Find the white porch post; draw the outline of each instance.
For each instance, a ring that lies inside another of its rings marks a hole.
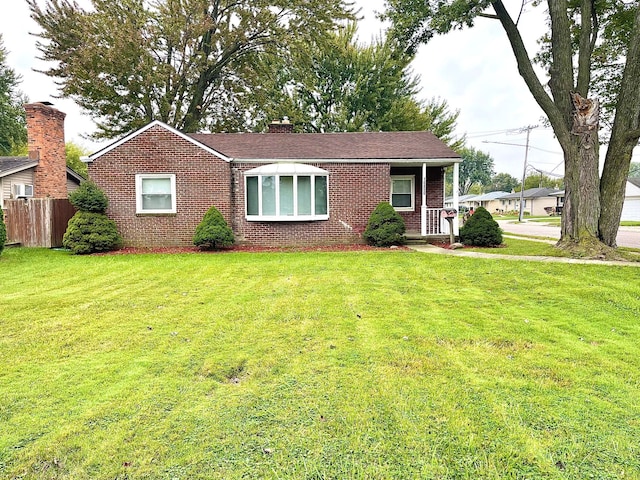
[[[426,163],[423,163],[422,168],[422,188],[421,193],[422,193],[421,216],[421,236],[427,236],[427,217],[426,184],[426,170],[427,168]]]
[[[453,207],[459,212],[459,163],[455,162],[453,165]],[[459,218],[457,214],[453,221],[454,235],[459,235]]]

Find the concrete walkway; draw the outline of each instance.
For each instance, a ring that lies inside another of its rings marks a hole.
[[[454,250],[445,249],[431,244],[425,244],[423,245],[406,245],[410,248],[418,252],[443,255],[448,255],[461,257],[480,258],[499,260],[507,260],[530,261],[552,263],[586,264],[595,265],[619,266],[632,267],[640,267],[640,262],[609,261],[603,260],[580,259],[563,257],[535,256],[510,255],[492,254],[481,252],[474,252],[462,249]],[[521,236],[516,238],[523,239]]]

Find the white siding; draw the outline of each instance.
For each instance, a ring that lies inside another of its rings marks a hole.
[[[10,199],[12,194],[12,185],[21,183],[26,184],[34,184],[34,167],[11,175],[6,176],[0,179],[0,203],[4,206],[4,199]]]

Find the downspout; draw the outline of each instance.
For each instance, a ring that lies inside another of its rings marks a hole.
[[[459,163],[455,162],[453,165],[453,209],[454,207],[458,213],[459,211]],[[456,215],[453,221],[454,235],[457,236],[459,235],[459,217],[460,216]]]
[[[421,215],[421,236],[424,237],[427,235],[427,218],[426,185],[426,171],[427,167],[426,163],[422,163],[422,188],[421,192],[422,196]]]

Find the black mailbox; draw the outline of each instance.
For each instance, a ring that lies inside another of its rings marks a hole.
[[[451,218],[455,218],[457,215],[457,210],[454,208],[445,208],[441,210],[441,217],[446,219]]]

